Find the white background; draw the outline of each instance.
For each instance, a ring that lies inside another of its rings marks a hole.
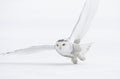
[[[100,2],[98,10],[96,16],[93,21],[91,27],[89,31],[84,38],[82,42],[94,42],[94,43],[91,49],[87,54],[87,59],[85,62],[81,62],[80,61],[78,65],[73,65],[70,60],[59,55],[54,50],[52,51],[39,52],[34,54],[26,55],[14,55],[0,56],[0,79],[58,79],[56,78],[63,79],[67,78],[72,79],[81,79],[79,78],[86,79],[120,79],[120,31],[119,33],[120,25],[120,0],[100,0]],[[16,49],[27,47],[34,45],[47,44],[54,44],[56,40],[63,38],[67,38],[70,34],[78,18],[80,11],[80,9],[82,2],[81,0],[0,0],[0,53],[13,50]]]

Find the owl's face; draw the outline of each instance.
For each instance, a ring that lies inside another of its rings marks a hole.
[[[63,55],[67,55],[71,54],[71,53],[73,49],[72,43],[67,40],[61,39],[62,40],[58,40],[55,45],[55,48],[57,52]]]

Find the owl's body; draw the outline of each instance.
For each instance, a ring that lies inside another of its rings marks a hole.
[[[61,55],[65,57],[67,57],[71,58],[73,63],[76,64],[77,64],[77,58],[81,60],[82,61],[86,60],[85,59],[85,55],[84,55],[88,50],[90,48],[91,44],[86,44],[82,45],[81,43],[81,45],[74,43],[72,43],[68,40],[67,40],[61,39],[63,40],[58,40],[55,45],[55,48],[57,52]]]

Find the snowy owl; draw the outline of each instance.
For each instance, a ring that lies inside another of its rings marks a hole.
[[[91,22],[94,16],[97,9],[98,4],[98,0],[85,0],[84,3],[84,4],[79,17],[77,23],[76,23],[70,36],[66,39],[61,39],[57,41],[56,42],[54,45],[47,45],[33,46],[23,49],[19,49],[11,52],[1,53],[0,55],[5,55],[15,53],[15,54],[23,52],[21,53],[28,53],[29,55],[29,51],[32,51],[33,49],[36,50],[45,50],[54,49],[62,56],[66,57],[71,58],[71,61],[75,64],[79,63],[78,62],[78,59],[82,61],[83,61],[87,58],[85,58],[85,54],[89,49],[91,47],[91,43],[81,44],[81,41],[84,35],[85,35],[89,28]]]

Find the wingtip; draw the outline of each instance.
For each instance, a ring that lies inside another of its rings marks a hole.
[[[0,53],[0,55],[4,55],[2,56],[7,55],[13,53],[11,52],[8,52],[4,53]]]

